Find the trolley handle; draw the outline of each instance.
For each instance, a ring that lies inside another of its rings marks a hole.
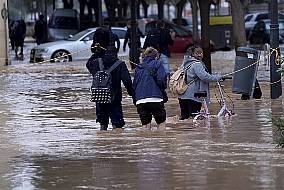
[[[222,81],[225,81],[227,79],[232,79],[232,76],[224,76],[223,78],[222,76]]]
[[[225,76],[221,78],[224,80],[229,79],[230,79],[234,78],[230,76]]]

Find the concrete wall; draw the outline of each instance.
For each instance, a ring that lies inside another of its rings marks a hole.
[[[5,4],[6,11],[7,9],[7,0],[0,0],[0,67],[2,67],[8,64],[7,50],[8,44],[8,22],[7,24],[8,20],[7,19],[3,19],[3,16],[5,16],[5,12],[7,17],[7,12],[5,11],[3,9]]]

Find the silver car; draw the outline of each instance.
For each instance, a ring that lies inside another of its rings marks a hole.
[[[66,40],[56,41],[38,45],[31,50],[30,57],[30,63],[41,62],[64,62],[82,60],[87,60],[92,54],[90,47],[92,43],[94,33],[96,30],[96,28],[89,28],[74,35]],[[119,51],[118,56],[127,56],[129,52],[128,44],[126,47],[126,51],[124,53],[123,48],[124,38],[127,30],[126,28],[118,27],[112,27],[112,31],[119,36],[120,42],[120,47]],[[142,46],[144,42],[144,38],[141,38]]]

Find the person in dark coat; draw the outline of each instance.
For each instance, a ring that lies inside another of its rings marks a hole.
[[[164,105],[164,95],[163,91],[167,88],[167,76],[164,69],[162,62],[158,60],[159,58],[159,54],[157,50],[152,47],[148,47],[143,54],[143,60],[142,64],[141,64],[136,67],[133,84],[134,96],[133,98],[137,107],[137,109],[143,127],[151,130],[151,121],[153,116],[155,120],[158,125],[158,129],[165,129],[166,111]]]
[[[170,32],[170,30],[169,29],[165,27],[165,22],[162,20],[158,20],[156,23],[156,24],[149,32],[146,37],[145,42],[143,48],[145,49],[148,47],[152,47],[157,48],[160,54],[160,59],[163,63],[163,65],[168,77],[170,76],[171,70],[169,63],[170,52],[169,47],[170,46],[172,46],[174,42],[173,40],[175,36],[175,32]]]
[[[101,130],[107,130],[110,117],[111,122],[114,129],[121,128],[125,125],[123,117],[122,104],[121,105],[122,99],[122,94],[121,81],[122,81],[127,90],[128,94],[132,97],[132,83],[129,72],[125,63],[123,62],[115,68],[111,73],[112,79],[111,87],[114,98],[113,102],[108,104],[104,104],[96,103],[96,113],[97,119],[96,121],[100,123]],[[93,54],[87,62],[86,66],[90,73],[94,76],[99,69],[99,63],[97,58],[102,58],[104,66],[104,69],[108,69],[118,60],[116,48],[114,46],[110,46],[110,34],[109,29],[105,28],[100,28],[95,31],[93,39],[92,50]]]
[[[21,59],[22,61],[24,57],[23,52],[24,41],[26,34],[26,25],[23,19],[16,21],[13,26],[14,30],[15,38],[15,53],[16,59]],[[18,55],[18,50],[20,47],[20,52]]]
[[[130,60],[134,60],[133,56],[131,59],[132,52],[131,47],[131,26],[130,21],[127,26],[127,29],[124,40],[123,49],[124,53],[126,50],[126,46],[128,43],[129,49],[129,56]],[[140,51],[141,47],[141,43],[140,39],[141,37],[143,38],[144,36],[142,32],[140,31],[138,27],[137,28],[137,34],[136,41],[138,50]],[[131,65],[132,69],[135,67],[132,63]]]
[[[109,29],[111,33],[110,39],[111,37],[111,44],[109,45],[114,46],[115,46],[117,50],[117,52],[119,52],[120,46],[120,41],[118,35],[113,32],[111,28],[111,26],[109,26]]]
[[[13,26],[15,22],[14,20],[9,20],[9,37],[11,45],[12,50],[16,49],[15,48],[15,32]]]
[[[36,21],[34,28],[34,36],[36,40],[37,45],[39,45],[46,42],[47,40],[47,24],[44,19],[44,17],[45,16],[41,15],[39,16],[39,20]]]

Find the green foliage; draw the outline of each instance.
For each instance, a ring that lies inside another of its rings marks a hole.
[[[282,117],[280,117],[272,116],[270,112],[269,115],[269,116],[274,126],[275,125],[277,127],[277,131],[279,134],[279,139],[277,141],[277,146],[275,147],[280,148],[284,148],[284,118]]]

